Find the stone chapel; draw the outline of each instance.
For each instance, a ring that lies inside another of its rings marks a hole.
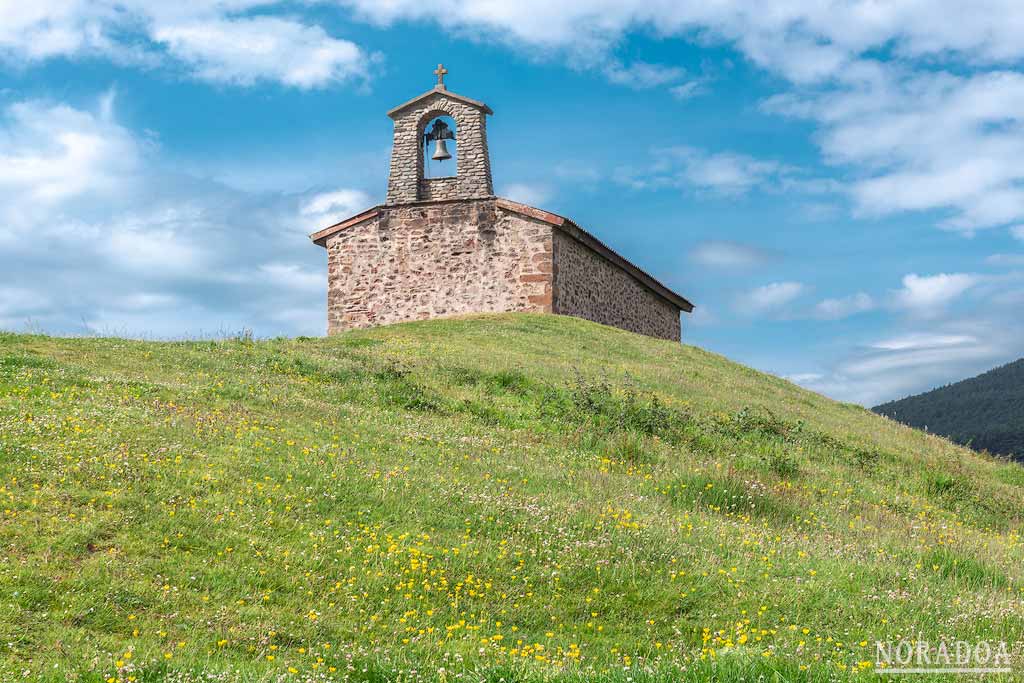
[[[312,241],[328,251],[328,333],[404,321],[483,312],[531,312],[570,315],[646,335],[677,341],[681,339],[680,311],[691,312],[694,306],[567,218],[494,195],[487,143],[486,120],[493,112],[486,104],[451,92],[443,82],[447,71],[439,64],[437,86],[387,112],[395,124],[386,202],[310,235]],[[428,178],[427,159],[448,159],[447,143],[455,145],[455,174]]]

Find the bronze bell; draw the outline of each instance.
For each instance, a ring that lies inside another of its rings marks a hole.
[[[454,134],[444,121],[438,119],[434,123],[430,131],[424,135],[425,142],[435,141],[434,153],[430,156],[434,160],[442,161],[452,158],[447,148],[446,141],[455,139]]]
[[[435,143],[434,151],[431,157],[434,160],[446,160],[452,158],[447,148],[445,139],[437,139]]]

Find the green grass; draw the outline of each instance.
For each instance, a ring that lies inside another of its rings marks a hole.
[[[502,315],[408,324],[319,339],[163,343],[0,334],[0,679],[183,681],[351,680],[356,681],[793,681],[876,680],[874,642],[910,638],[1020,642],[1024,637],[1024,480],[1018,466],[977,454],[696,349],[557,316]]]

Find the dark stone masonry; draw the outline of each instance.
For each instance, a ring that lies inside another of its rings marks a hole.
[[[693,305],[632,264],[566,218],[493,195],[486,134],[487,105],[449,92],[441,82],[432,90],[388,112],[394,123],[394,139],[386,203],[310,235],[314,242],[328,251],[328,333],[390,323],[472,313],[517,311],[571,315],[642,334],[677,341],[681,338],[680,311],[691,312]],[[454,119],[459,169],[454,177],[424,178],[424,131],[440,115]]]

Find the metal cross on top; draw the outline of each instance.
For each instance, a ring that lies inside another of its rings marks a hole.
[[[437,86],[440,89],[445,89],[444,77],[449,71],[442,66],[444,65],[439,63],[437,69],[433,73],[438,77]]]

